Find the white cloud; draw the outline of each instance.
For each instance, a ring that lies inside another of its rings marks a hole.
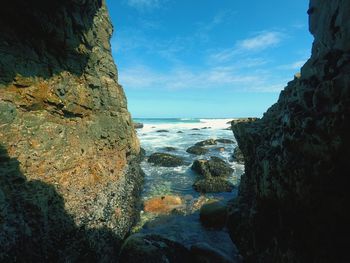
[[[273,32],[264,32],[260,33],[254,37],[239,41],[237,45],[237,49],[244,51],[260,51],[268,48],[273,47],[280,43],[282,39],[282,34],[279,32],[275,32],[271,31]]]
[[[296,61],[290,64],[282,65],[278,67],[279,69],[290,70],[300,70],[301,67],[305,64],[306,60],[298,60],[300,61]]]
[[[223,62],[227,61],[231,59],[237,55],[243,54],[247,54],[259,52],[264,50],[270,48],[277,46],[283,39],[283,33],[276,31],[263,31],[250,38],[240,40],[236,42],[233,48],[226,49],[218,51],[217,53],[212,55],[211,58],[215,61],[219,62]]]

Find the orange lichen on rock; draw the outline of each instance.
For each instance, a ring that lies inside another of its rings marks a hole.
[[[182,202],[181,198],[178,196],[174,196],[169,195],[165,196],[160,196],[149,199],[144,202],[144,211],[147,212],[165,214],[163,213],[168,213],[177,208],[181,207],[183,203]]]

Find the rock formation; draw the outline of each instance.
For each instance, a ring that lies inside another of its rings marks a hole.
[[[350,262],[350,257],[347,251],[349,214],[347,210],[349,197],[347,178],[349,174],[350,138],[350,2],[346,0],[311,0],[309,12],[310,31],[315,37],[312,49],[312,56],[301,69],[301,74],[292,81],[288,85],[281,93],[278,101],[264,115],[262,119],[249,123],[233,124],[233,130],[245,159],[246,171],[241,180],[239,198],[230,219],[232,237],[249,262]]]
[[[104,0],[69,0],[55,1],[35,0],[31,1],[13,0],[3,5],[0,10],[0,139],[2,147],[0,174],[0,260],[35,261],[39,260],[72,261],[86,257],[90,260],[95,257],[102,261],[108,261],[117,254],[118,243],[128,233],[137,212],[135,208],[142,181],[140,169],[135,159],[139,152],[139,145],[127,107],[126,99],[122,88],[118,83],[117,71],[111,55],[110,38],[113,30]]]

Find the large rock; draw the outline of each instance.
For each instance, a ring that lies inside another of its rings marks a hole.
[[[227,139],[216,139],[215,142],[218,143],[228,144],[232,144],[235,142],[233,140]]]
[[[242,177],[239,192],[238,203],[230,218],[232,237],[245,255],[248,262],[350,262],[350,256],[347,250],[349,226],[350,217],[348,211],[350,196],[348,185],[350,146],[350,26],[349,18],[350,10],[350,1],[346,0],[327,1],[323,0],[312,0],[308,11],[310,24],[309,28],[315,39],[313,44],[311,57],[301,69],[301,74],[295,77],[280,94],[278,101],[264,115],[262,119],[251,123],[240,123],[232,125],[234,133],[245,158],[245,173]]]
[[[202,175],[207,178],[214,177],[227,177],[231,175],[234,170],[232,169],[230,165],[223,160],[217,157],[213,156],[211,156],[209,160],[202,159],[198,160],[195,160],[191,167],[191,169]]]
[[[89,249],[88,259],[100,258],[102,262],[112,261],[118,249],[119,243],[129,231],[138,213],[136,208],[142,181],[142,177],[138,163],[133,161],[139,153],[139,145],[128,110],[124,92],[118,81],[118,73],[111,54],[110,38],[113,30],[105,3],[97,0],[36,1],[12,0],[0,7],[0,141],[10,160],[1,170],[0,197],[0,262],[9,262],[15,260],[22,262],[79,261]]]
[[[230,192],[232,191],[234,187],[232,183],[230,183],[227,179],[223,179],[223,178],[218,177],[216,178],[212,178],[200,179],[196,181],[193,185],[193,187],[197,192],[204,193],[213,193],[226,192]]]
[[[119,259],[119,263],[165,263],[192,262],[191,259],[189,250],[179,243],[173,241],[159,235],[151,234],[134,234],[127,239],[123,245]]]
[[[154,153],[150,155],[148,159],[148,162],[152,163],[157,166],[171,167],[175,167],[179,166],[184,165],[184,161],[181,157],[173,155],[166,153]]]
[[[198,155],[202,155],[207,153],[208,151],[208,149],[198,146],[192,146],[190,147],[185,151],[191,154]]]

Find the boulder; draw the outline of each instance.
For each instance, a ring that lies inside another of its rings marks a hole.
[[[118,262],[123,263],[164,263],[191,262],[190,258],[190,254],[189,250],[185,248],[182,244],[168,239],[159,235],[151,234],[142,234],[138,233],[131,236],[127,238],[122,247]]]
[[[195,146],[204,146],[211,145],[215,145],[217,144],[215,140],[213,139],[210,139],[202,141],[196,143]]]
[[[203,205],[200,210],[200,220],[202,224],[206,227],[211,227],[219,229],[223,228],[225,226],[227,217],[227,209],[226,205],[222,202],[218,201],[214,201]]]
[[[165,214],[170,212],[177,208],[179,208],[183,205],[181,198],[178,196],[174,196],[169,195],[165,196],[160,196],[149,199],[144,202],[144,211],[147,212],[155,213],[160,214]]]
[[[216,139],[216,141],[215,139],[216,143],[231,144],[235,143],[234,142],[233,140],[227,139]]]
[[[157,166],[171,167],[175,167],[180,166],[184,164],[184,160],[181,157],[173,155],[166,153],[154,153],[150,155],[148,159],[148,162],[152,163]]]
[[[133,124],[134,128],[136,129],[140,129],[144,127],[144,125],[145,124],[136,122],[134,123]]]
[[[226,192],[230,192],[233,190],[234,186],[227,180],[219,177],[217,178],[200,179],[193,184],[193,188],[198,192],[203,193],[213,193]]]
[[[227,177],[231,175],[234,170],[226,162],[219,158],[211,155],[210,160],[205,160],[203,159],[199,160],[195,160],[192,166],[190,168],[206,178],[215,177]]]
[[[190,147],[185,151],[191,154],[200,155],[206,154],[208,151],[209,150],[202,147],[198,146],[192,146]]]

